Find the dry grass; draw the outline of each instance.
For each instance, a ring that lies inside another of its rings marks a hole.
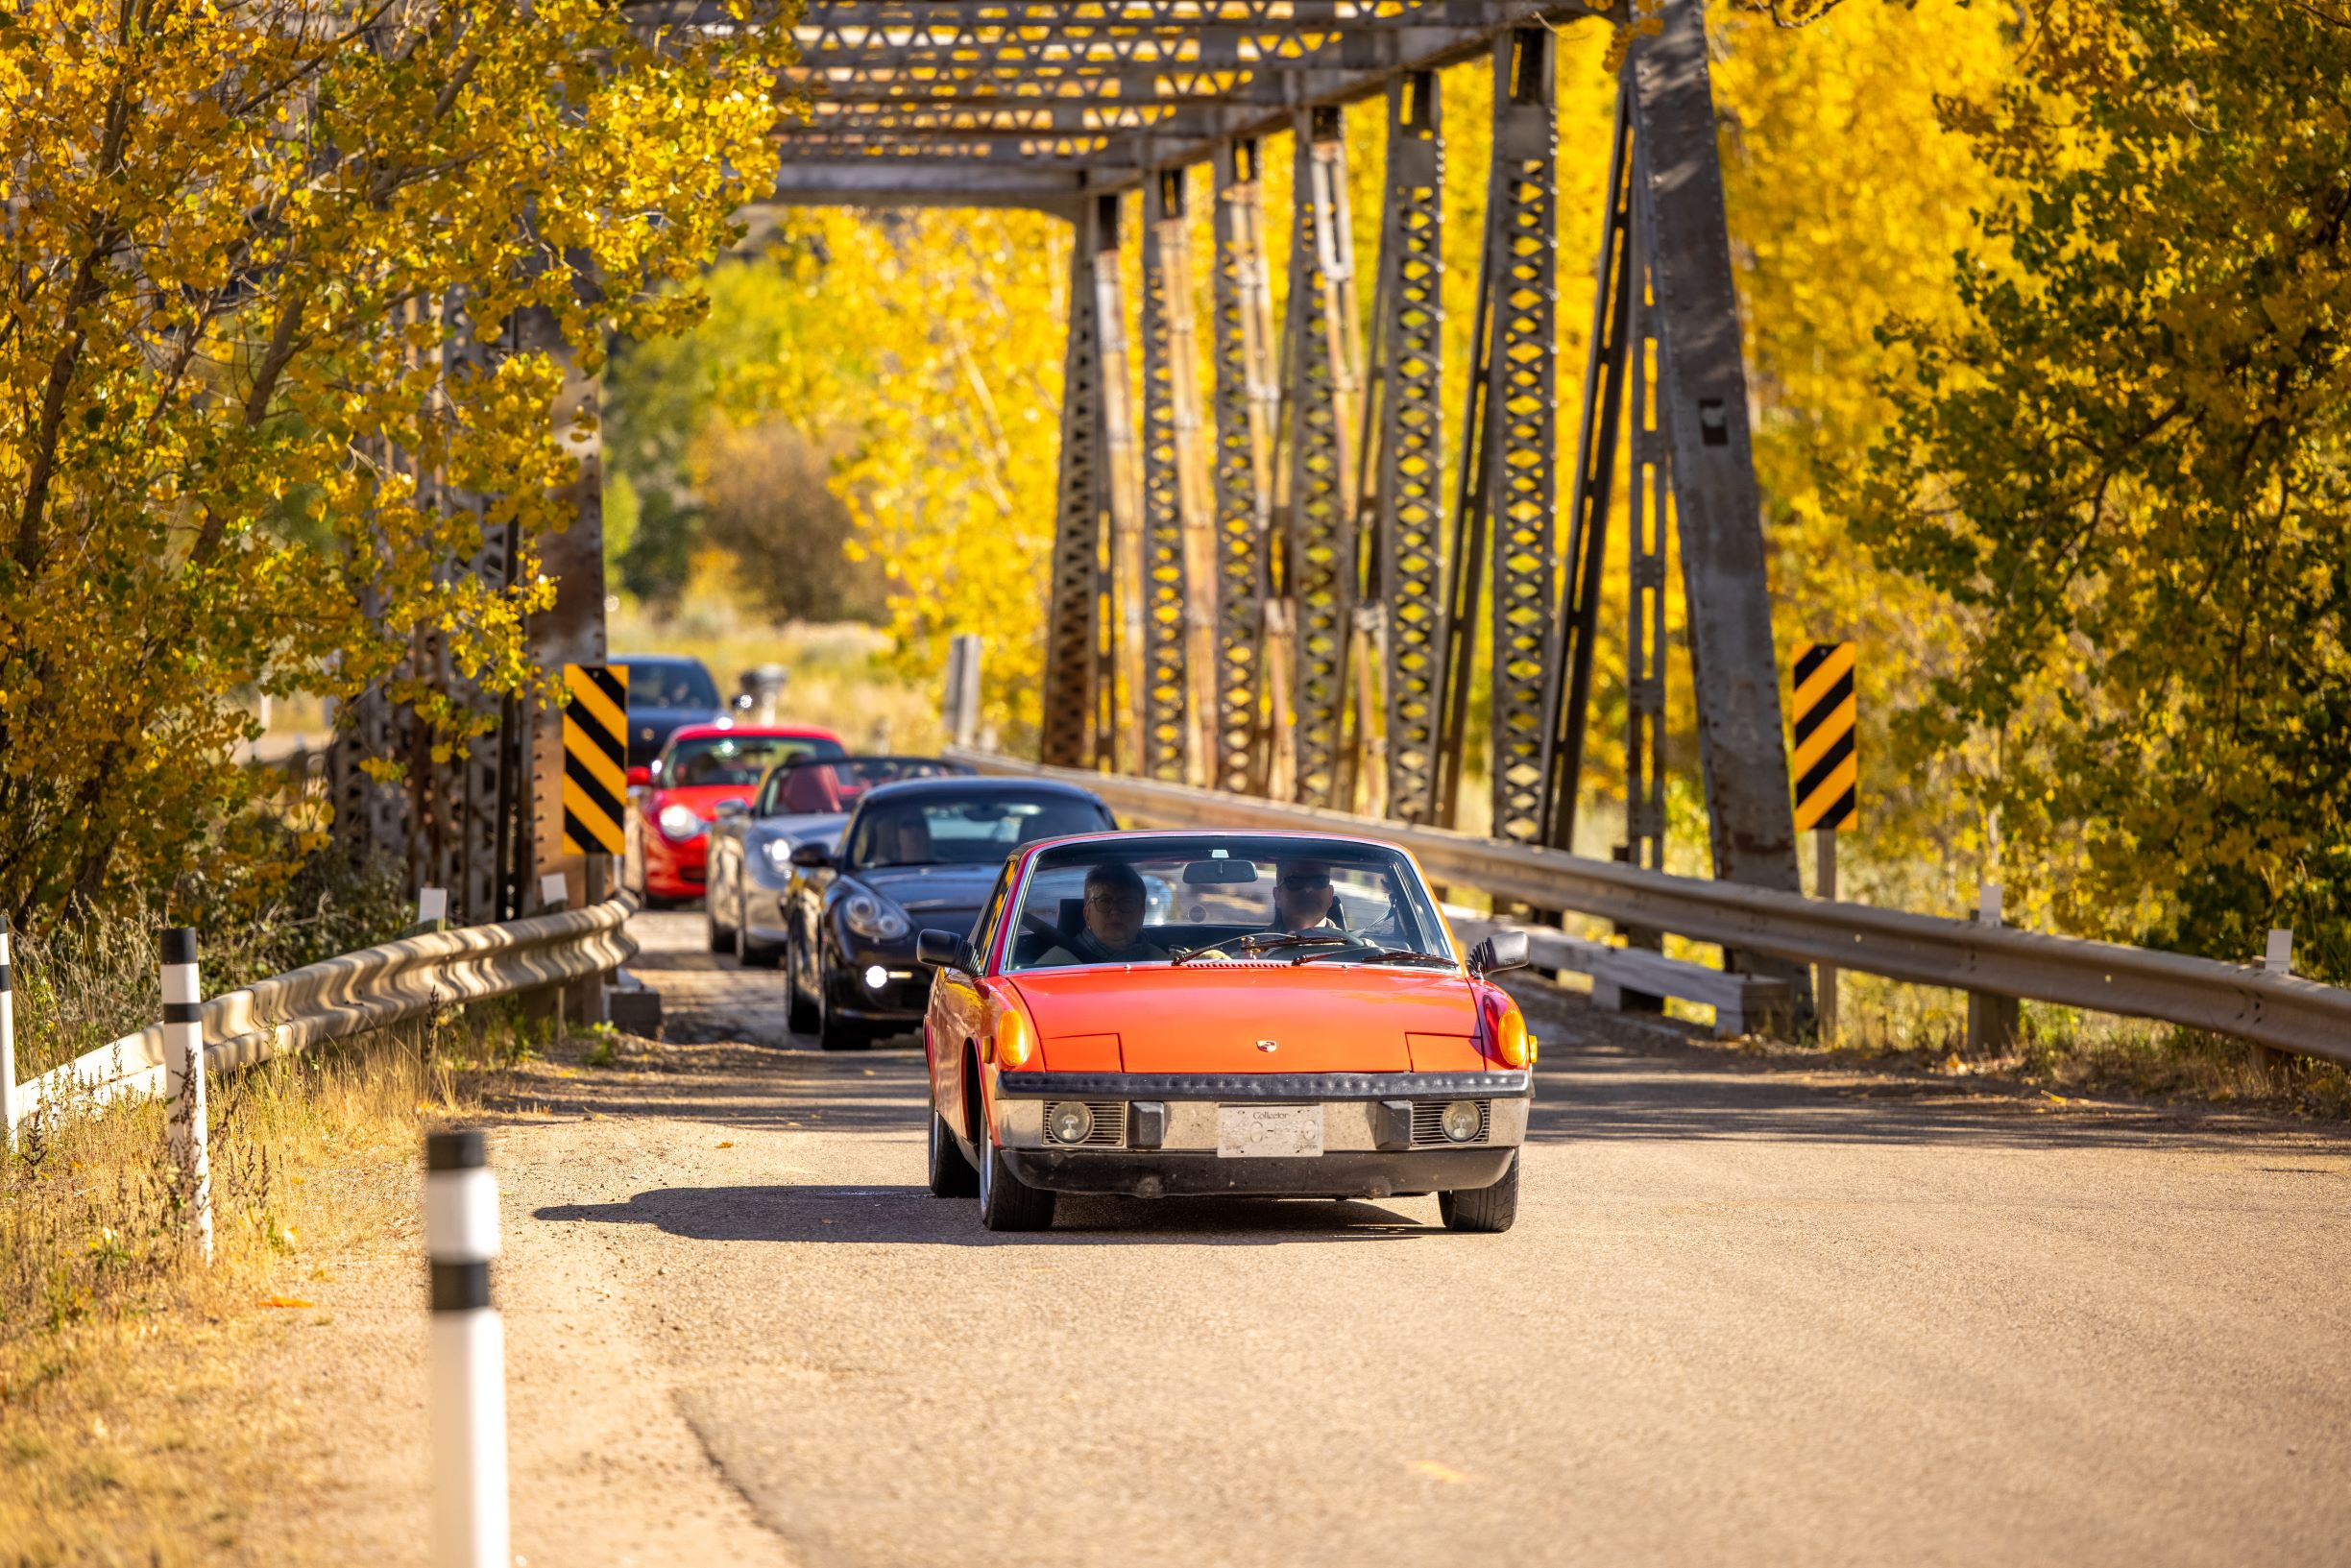
[[[158,1103],[65,1107],[30,1128],[15,1156],[0,1162],[0,1564],[172,1563],[212,1560],[236,1542],[245,1513],[267,1501],[292,1416],[240,1396],[235,1370],[270,1314],[312,1310],[304,1292],[339,1253],[415,1226],[418,1153],[424,1129],[473,1110],[483,1079],[516,1058],[534,1037],[504,1008],[365,1038],[213,1081],[210,1141],[217,1258],[207,1269],[191,1251]]]

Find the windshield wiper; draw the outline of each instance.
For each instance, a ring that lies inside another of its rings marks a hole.
[[[1174,957],[1170,967],[1177,966],[1235,944],[1244,952],[1254,953],[1302,946],[1358,943],[1358,938],[1345,933],[1333,931],[1286,933],[1249,932],[1222,939]]]
[[[1329,960],[1340,960],[1364,964],[1415,961],[1434,964],[1450,969],[1454,967],[1453,959],[1410,949],[1384,949],[1368,954],[1341,953],[1320,953],[1302,954],[1292,960],[1294,965]]]

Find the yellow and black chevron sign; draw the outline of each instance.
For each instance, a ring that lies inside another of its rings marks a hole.
[[[1795,827],[1800,831],[1843,831],[1854,824],[1857,788],[1855,660],[1854,643],[1838,642],[1803,644],[1794,664],[1794,729]]]
[[[625,851],[627,666],[618,664],[569,664],[565,666],[565,683],[569,700],[562,718],[565,758],[563,838],[566,853],[622,855]]]

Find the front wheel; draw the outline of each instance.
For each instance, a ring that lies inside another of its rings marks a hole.
[[[1498,1234],[1509,1230],[1515,1221],[1519,1191],[1520,1155],[1515,1152],[1501,1180],[1487,1188],[1441,1192],[1438,1195],[1441,1218],[1446,1229],[1467,1233]]]
[[[788,1026],[794,1034],[809,1035],[819,1031],[818,1008],[802,992],[799,981],[801,967],[798,940],[788,932],[788,939],[782,961],[785,973],[788,1006]]]
[[[873,1034],[870,1025],[840,1019],[832,1006],[827,977],[820,965],[817,972],[816,1032],[820,1049],[827,1051],[862,1050],[872,1044]]]
[[[982,1128],[976,1141],[980,1155],[979,1202],[981,1222],[985,1230],[1032,1232],[1051,1229],[1056,1197],[1053,1192],[1029,1186],[1011,1171],[994,1143]]]
[[[734,954],[737,950],[735,928],[719,923],[717,909],[720,902],[715,888],[710,888],[705,893],[706,931],[710,953],[720,954]]]
[[[928,1180],[933,1195],[944,1198],[972,1196],[978,1191],[978,1173],[956,1141],[953,1133],[934,1107],[931,1119],[928,1157]]]

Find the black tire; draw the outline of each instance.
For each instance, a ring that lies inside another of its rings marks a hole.
[[[1005,1232],[1033,1232],[1051,1229],[1055,1204],[1055,1193],[1031,1187],[1021,1181],[1007,1167],[1000,1151],[982,1129],[976,1142],[982,1162],[978,1180],[981,1223],[985,1230]]]
[[[1502,1178],[1491,1187],[1442,1192],[1438,1195],[1441,1217],[1446,1229],[1466,1233],[1496,1234],[1508,1231],[1515,1221],[1519,1191],[1520,1156],[1515,1152]]]
[[[930,1190],[934,1196],[945,1198],[972,1197],[980,1190],[978,1173],[941,1116],[933,1108],[928,1153],[928,1180]]]
[[[817,1033],[820,1022],[816,1005],[805,997],[799,986],[800,962],[796,939],[788,938],[783,954],[788,999],[788,1027],[796,1034],[809,1035]]]
[[[720,925],[716,912],[719,901],[715,892],[708,892],[705,897],[706,929],[710,953],[721,954],[733,954],[737,951],[735,927]]]
[[[827,1051],[866,1050],[875,1037],[871,1026],[863,1023],[842,1020],[836,1016],[829,1000],[830,992],[826,977],[820,967],[818,974],[817,1016],[815,1029],[820,1049]]]

